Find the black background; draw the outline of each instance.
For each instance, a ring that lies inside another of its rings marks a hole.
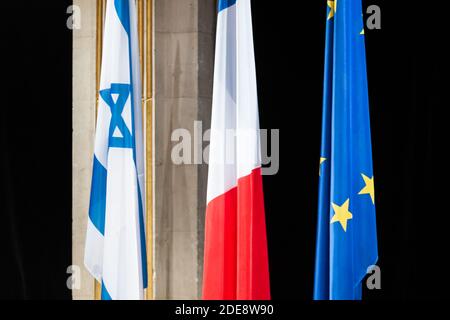
[[[0,27],[1,94],[0,103],[0,267],[1,282],[0,298],[51,299],[71,299],[71,294],[66,285],[66,269],[71,263],[71,158],[72,64],[72,33],[66,26],[68,1],[3,1],[1,10]]]
[[[446,97],[448,93],[447,66],[448,56],[445,17],[448,11],[443,2],[433,2],[376,1],[363,1],[365,6],[378,4],[382,12],[382,30],[366,30],[367,57],[371,111],[380,265],[382,273],[382,290],[365,292],[365,299],[408,299],[449,297],[450,276],[446,274],[449,222],[448,197],[448,132],[444,110],[448,105]],[[70,293],[66,286],[66,269],[71,263],[71,97],[72,55],[71,32],[66,27],[68,1],[8,2],[3,3],[0,31],[2,76],[0,108],[0,274],[3,278],[0,298],[45,298],[70,299]],[[272,292],[273,299],[297,299],[310,300],[312,296],[317,201],[318,165],[320,145],[323,63],[326,5],[325,1],[253,1],[255,48],[257,65],[261,128],[280,128],[280,172],[264,178]]]
[[[381,30],[366,30],[366,43],[374,162],[379,250],[382,290],[364,292],[365,299],[408,299],[449,297],[449,280],[446,265],[449,240],[448,179],[448,125],[443,110],[449,106],[447,98],[449,81],[446,70],[449,53],[444,47],[446,13],[439,2],[363,1],[364,7],[375,4],[381,8]],[[255,44],[258,80],[261,128],[280,128],[280,170],[278,175],[265,177],[264,182],[267,217],[272,293],[274,299],[312,299],[316,216],[317,207],[318,169],[320,151],[322,90],[325,35],[326,1],[300,1],[296,7],[291,2],[278,5],[268,1],[253,1]]]

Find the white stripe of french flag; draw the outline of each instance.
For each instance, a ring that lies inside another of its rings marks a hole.
[[[270,288],[265,217],[261,167],[261,157],[257,93],[250,0],[220,0],[217,32],[210,149],[206,217],[204,268],[203,285],[203,299],[248,300],[270,300]]]

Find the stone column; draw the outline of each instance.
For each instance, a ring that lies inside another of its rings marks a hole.
[[[203,121],[203,130],[209,129],[212,89],[214,42],[216,7],[216,0],[155,0],[155,129],[155,295],[155,299],[196,299],[200,297],[203,254],[203,232],[206,192],[207,166],[192,164],[175,165],[171,158],[172,147],[177,143],[171,143],[171,135],[174,129],[186,128],[194,137],[194,121]]]
[[[84,249],[88,212],[94,143],[96,90],[96,0],[74,0],[73,4],[79,7],[81,11],[81,29],[75,29],[73,33],[73,159],[72,166],[73,174],[72,237],[72,264],[79,267],[74,271],[80,271],[81,288],[72,290],[73,299],[94,299],[94,280],[84,267]]]

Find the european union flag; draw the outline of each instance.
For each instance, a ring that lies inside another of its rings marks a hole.
[[[352,300],[361,299],[362,289],[361,283],[367,272],[368,267],[376,263],[378,257],[371,141],[363,18],[361,0],[327,1],[327,17],[322,135],[317,236],[314,300]]]

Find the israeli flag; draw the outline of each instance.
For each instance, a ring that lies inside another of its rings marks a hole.
[[[101,73],[91,194],[85,252],[85,264],[90,273],[102,284],[101,299],[144,299],[143,290],[147,285],[147,278],[144,217],[143,219],[145,190],[144,177],[144,159],[142,117],[140,72],[138,48],[136,4],[134,0],[108,0],[105,19]]]

